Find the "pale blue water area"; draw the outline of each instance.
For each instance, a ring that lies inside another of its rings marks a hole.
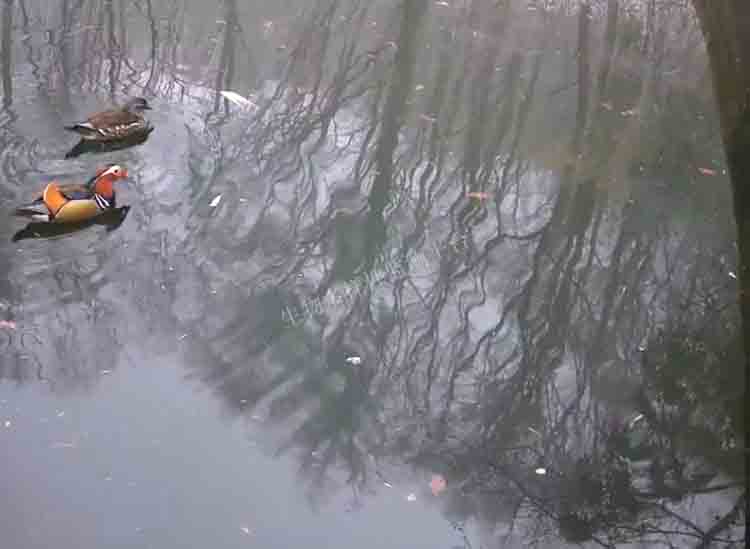
[[[136,354],[132,363],[119,364],[87,390],[51,398],[45,384],[20,389],[6,386],[0,394],[0,417],[12,425],[1,430],[5,469],[14,473],[2,476],[2,514],[3,547],[64,547],[287,547],[303,543],[315,547],[447,547],[462,543],[462,536],[447,524],[429,494],[424,475],[405,470],[390,489],[381,483],[363,495],[332,488],[345,482],[345,476],[333,482],[325,505],[310,505],[306,480],[295,474],[297,467],[292,457],[274,457],[272,441],[260,418],[241,420],[227,414],[220,403],[194,381],[187,380],[176,356],[167,356],[152,365]],[[414,502],[407,500],[411,493],[418,497]]]

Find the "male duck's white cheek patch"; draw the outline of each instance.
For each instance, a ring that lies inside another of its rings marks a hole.
[[[100,176],[100,177],[106,175],[115,175],[119,172],[123,171],[121,167],[118,165],[114,165],[105,170]]]

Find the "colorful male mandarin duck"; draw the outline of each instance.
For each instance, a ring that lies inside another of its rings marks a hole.
[[[65,127],[65,129],[78,133],[83,140],[102,142],[120,140],[142,134],[148,134],[154,129],[141,112],[151,109],[146,99],[138,97],[129,100],[121,107],[100,112],[92,115],[84,121]]]
[[[76,184],[61,185],[55,182],[49,183],[42,192],[38,194],[31,203],[19,207],[14,211],[17,216],[27,217],[37,222],[72,223],[86,221],[114,208],[116,200],[114,186],[115,182],[128,176],[126,169],[115,163],[102,168],[84,185]]]

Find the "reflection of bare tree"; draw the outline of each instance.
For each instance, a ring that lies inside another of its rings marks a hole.
[[[677,307],[669,298],[686,280],[672,278],[673,266],[694,263],[690,250],[663,236],[671,230],[662,220],[645,222],[644,213],[632,206],[644,193],[638,185],[608,194],[607,176],[627,177],[637,150],[632,146],[643,133],[643,118],[613,122],[603,105],[635,99],[644,114],[654,100],[654,79],[665,56],[663,38],[648,38],[641,53],[618,50],[614,32],[622,20],[618,2],[608,2],[601,57],[591,56],[594,20],[585,5],[576,15],[578,86],[572,138],[554,195],[540,181],[521,154],[534,113],[533,98],[545,81],[544,55],[564,14],[542,14],[536,27],[545,45],[534,58],[526,87],[519,84],[523,61],[512,49],[500,77],[488,78],[488,67],[498,65],[502,52],[496,43],[474,44],[474,36],[501,36],[503,17],[471,17],[464,35],[449,27],[435,33],[437,64],[429,77],[414,69],[420,63],[405,35],[416,36],[418,3],[403,11],[392,57],[377,49],[369,51],[371,72],[360,72],[359,56],[343,46],[349,36],[339,32],[335,41],[327,31],[312,39],[305,24],[301,43],[312,40],[315,54],[304,57],[305,93],[282,100],[294,78],[281,79],[274,96],[253,115],[251,143],[262,173],[274,180],[252,225],[230,236],[215,228],[209,240],[224,250],[278,257],[264,268],[248,264],[249,277],[238,274],[238,286],[261,287],[273,280],[279,290],[245,302],[245,310],[299,306],[309,295],[323,299],[363,271],[370,276],[348,303],[317,309],[306,325],[279,336],[279,324],[248,320],[248,313],[239,311],[209,335],[227,367],[210,375],[232,402],[271,408],[273,417],[289,418],[294,411],[311,420],[292,439],[312,452],[323,439],[351,440],[336,415],[368,415],[367,408],[349,409],[337,398],[332,415],[302,411],[326,407],[322,380],[336,374],[335,360],[312,367],[275,349],[302,343],[301,356],[327,356],[345,342],[369,364],[367,387],[386,413],[385,441],[359,451],[395,452],[426,464],[437,461],[470,473],[455,478],[470,488],[482,474],[518,491],[510,506],[532,505],[571,539],[600,539],[599,530],[616,539],[642,535],[632,523],[645,510],[664,519],[670,509],[653,512],[648,493],[634,489],[635,478],[611,448],[611,421],[659,397],[640,388],[642,373],[622,374],[628,388],[617,403],[602,401],[616,377],[611,366],[638,362],[637,342],[647,337],[654,304]],[[320,211],[321,191],[315,172],[332,159],[351,163],[355,181],[370,185],[365,216],[358,186],[333,192]],[[618,60],[630,55],[646,55],[637,93],[621,100],[609,80],[621,77]],[[377,258],[392,245],[403,270],[392,279],[379,282]],[[425,82],[425,113],[412,131],[408,102],[415,82]],[[486,207],[466,199],[463,192],[490,189],[497,185],[493,218]],[[364,90],[367,124],[346,116],[349,99]],[[267,245],[269,235],[290,243],[305,235],[304,245],[295,257]],[[492,303],[501,313],[475,335],[473,315]],[[558,483],[528,475],[534,463],[544,463],[564,474]],[[417,248],[427,243],[438,245],[440,264],[432,273],[413,260],[435,256]],[[339,3],[327,3],[308,20],[332,26]],[[357,423],[359,440],[380,440],[379,427]],[[706,471],[686,483],[681,494],[704,489]],[[559,371],[572,373],[573,392],[554,381]],[[361,479],[359,458],[343,457],[354,478]],[[315,280],[296,282],[313,265],[325,274]],[[334,73],[327,77],[324,60],[340,52]],[[403,243],[393,243],[387,227],[400,224]],[[269,382],[261,372],[279,367],[286,373]],[[467,173],[470,184],[457,194],[454,181]],[[292,237],[281,235],[281,219],[291,220]],[[536,204],[524,194],[530,190],[548,195]],[[452,143],[462,143],[462,156],[451,161]],[[475,455],[487,451],[495,457],[479,465]],[[661,445],[652,456],[670,454],[672,446]],[[684,450],[683,461],[696,460],[694,449]],[[497,273],[498,257],[506,257],[504,272]],[[474,440],[467,451],[455,440]],[[353,17],[349,28],[359,31],[359,18]],[[625,139],[601,139],[614,131]],[[669,268],[660,267],[661,256],[669,257]],[[454,108],[465,97],[466,111]],[[501,150],[509,135],[509,153]],[[647,20],[647,33],[658,27]],[[732,470],[719,460],[714,467]],[[439,19],[452,25],[461,19]],[[708,267],[699,261],[696,273]]]

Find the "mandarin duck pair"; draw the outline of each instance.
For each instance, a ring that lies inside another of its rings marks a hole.
[[[60,184],[52,181],[28,203],[15,208],[15,215],[28,218],[35,223],[80,223],[89,221],[116,208],[116,195],[114,185],[117,181],[128,177],[127,169],[117,164],[110,164],[101,168],[84,184]],[[65,127],[65,129],[78,133],[84,142],[117,144],[118,142],[146,137],[154,129],[141,113],[151,108],[144,98],[133,98],[121,107],[100,112],[91,116],[84,121]]]

